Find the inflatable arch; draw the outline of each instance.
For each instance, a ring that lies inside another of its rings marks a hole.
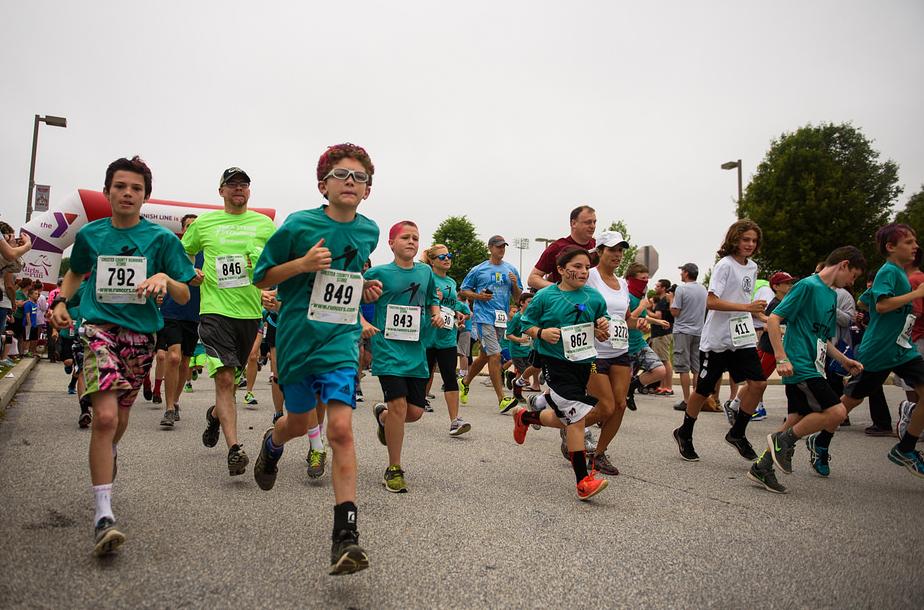
[[[54,287],[58,278],[63,251],[74,243],[76,233],[88,222],[111,216],[111,208],[107,198],[102,192],[81,189],[65,198],[56,208],[34,218],[22,228],[32,239],[33,247],[23,258],[24,265],[21,275],[41,280],[47,290]],[[179,235],[181,218],[187,214],[223,208],[222,204],[206,204],[150,199],[142,206],[141,216]],[[275,221],[275,208],[248,208],[254,211],[264,214]]]

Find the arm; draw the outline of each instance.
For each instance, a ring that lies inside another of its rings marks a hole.
[[[762,313],[766,307],[766,302],[759,300],[744,304],[736,303],[719,299],[714,293],[710,292],[707,297],[707,303],[706,305],[708,310],[735,312]]]
[[[66,301],[73,297],[79,288],[83,280],[83,276],[70,269],[64,276],[57,303],[53,303],[50,311],[52,312],[51,321],[54,327],[58,329],[66,328],[71,326],[73,322],[67,310]]]
[[[538,291],[540,289],[552,284],[553,283],[544,278],[546,274],[539,269],[534,267],[531,271],[527,279],[527,285],[531,288]]]
[[[260,280],[253,284],[259,288],[268,289],[300,273],[311,273],[330,268],[332,256],[328,248],[324,246],[324,239],[322,238],[303,256],[269,268]]]
[[[14,276],[12,272],[5,272],[3,275],[3,288],[5,291],[7,298],[10,300],[11,304],[15,304],[16,300],[15,296],[16,290],[14,280]]]
[[[902,295],[889,297],[884,297],[878,300],[876,304],[876,311],[880,314],[884,314],[898,309],[915,300],[915,299],[924,297],[924,282],[918,288]]]
[[[22,256],[32,248],[32,244],[31,239],[28,234],[21,231],[20,236],[21,245],[13,247],[4,239],[0,239],[0,256],[10,261],[12,261]]]
[[[776,314],[771,314],[767,323],[766,330],[769,334],[772,347],[775,355],[777,372],[782,376],[791,376],[793,373],[793,368],[786,355],[783,346],[781,324],[782,318]]]
[[[863,365],[858,361],[849,358],[840,351],[830,339],[827,343],[826,353],[839,363],[852,375],[859,374],[863,369]]]

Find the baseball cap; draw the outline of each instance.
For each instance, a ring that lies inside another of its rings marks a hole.
[[[225,185],[231,178],[239,176],[245,181],[250,184],[251,180],[249,176],[245,171],[238,167],[230,167],[223,172],[220,183],[220,187]]]
[[[499,235],[493,235],[488,241],[488,246],[498,246],[502,245],[506,246],[509,245],[503,237]]]
[[[684,271],[691,275],[698,275],[698,266],[693,263],[687,263],[678,268]]]
[[[629,248],[629,242],[624,238],[622,234],[617,231],[608,231],[610,230],[601,232],[595,241],[598,246],[613,247],[621,244]]]
[[[772,275],[769,279],[769,284],[772,286],[778,285],[784,283],[789,283],[794,282],[795,278],[789,274],[785,272],[777,272]]]

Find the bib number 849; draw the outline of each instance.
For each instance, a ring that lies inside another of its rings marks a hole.
[[[323,297],[324,302],[328,302],[336,301],[337,304],[344,305],[349,305],[352,301],[354,291],[353,287],[349,285],[328,283],[325,286]]]

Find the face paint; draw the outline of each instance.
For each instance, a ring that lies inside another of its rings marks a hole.
[[[577,274],[574,270],[570,269],[566,269],[566,275],[567,279],[571,280],[575,280],[577,278]]]

